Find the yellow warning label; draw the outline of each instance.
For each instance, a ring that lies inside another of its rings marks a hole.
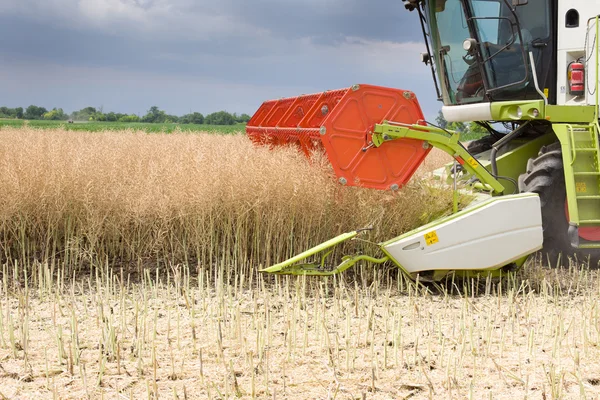
[[[439,242],[439,239],[435,230],[431,232],[424,235],[424,236],[427,246],[430,246]]]
[[[544,94],[547,98],[549,95],[549,88],[544,88]]]
[[[579,193],[586,193],[587,191],[587,187],[586,182],[576,182],[576,192]]]
[[[467,163],[471,165],[473,168],[477,168],[479,165],[477,161],[472,157],[471,157],[467,159]]]

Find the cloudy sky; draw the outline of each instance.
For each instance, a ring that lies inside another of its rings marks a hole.
[[[221,110],[252,114],[263,100],[345,87],[359,82],[415,90],[428,119],[433,118],[439,108],[429,70],[419,60],[424,47],[416,13],[408,13],[400,0],[0,0],[0,104],[12,107],[34,104],[49,108],[62,107],[67,113],[88,106],[102,107],[105,112],[110,111],[144,114],[152,104],[178,116],[193,110],[205,113]]]

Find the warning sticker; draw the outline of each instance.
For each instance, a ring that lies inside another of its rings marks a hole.
[[[471,157],[467,159],[467,163],[471,165],[473,168],[477,168],[479,165],[477,161],[472,157]]]
[[[544,93],[545,97],[549,97],[549,88],[544,88]]]
[[[587,187],[586,182],[576,182],[576,192],[579,193],[586,193],[587,191]]]
[[[430,246],[439,242],[439,239],[435,230],[424,235],[425,243],[426,241],[427,246]]]

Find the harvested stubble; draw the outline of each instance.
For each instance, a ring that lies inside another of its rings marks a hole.
[[[0,130],[0,235],[3,259],[37,260],[58,262],[65,273],[71,274],[97,262],[121,266],[141,272],[145,266],[168,265],[180,262],[208,267],[222,264],[237,271],[272,264],[343,232],[372,225],[376,228],[370,239],[387,239],[421,224],[449,208],[450,195],[447,191],[432,189],[415,183],[396,194],[339,186],[333,180],[324,157],[315,156],[310,163],[294,149],[271,150],[255,147],[242,135],[147,134],[133,131],[94,133],[77,133],[60,130],[8,129]]]
[[[593,399],[600,395],[600,314],[598,304],[599,272],[575,268],[552,272],[530,264],[520,276],[496,280],[449,282],[438,292],[390,276],[390,271],[375,270],[366,278],[375,278],[376,285],[361,279],[350,283],[303,277],[278,277],[267,282],[259,275],[253,285],[250,278],[240,279],[240,285],[226,283],[224,267],[216,272],[200,269],[197,274],[184,266],[174,266],[166,277],[147,270],[142,279],[133,283],[109,268],[98,268],[92,276],[70,281],[52,275],[48,264],[35,266],[41,275],[35,289],[22,281],[29,272],[16,266],[11,270],[5,264],[0,289],[0,398],[228,399],[232,398],[283,399]]]

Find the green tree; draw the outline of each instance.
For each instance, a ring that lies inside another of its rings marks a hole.
[[[167,120],[167,116],[165,112],[161,110],[156,106],[152,106],[148,111],[146,115],[141,119],[142,122],[151,123],[163,123]]]
[[[447,129],[448,123],[448,122],[445,118],[441,110],[440,109],[436,118],[436,124],[443,129]]]
[[[42,115],[43,119],[48,120],[66,120],[68,119],[68,115],[64,113],[63,109],[61,108],[53,108],[52,110],[47,112]]]
[[[203,124],[204,122],[204,115],[198,112],[192,112],[194,113],[187,114],[183,116],[180,118],[180,122],[184,124]]]
[[[99,111],[90,116],[90,121],[95,121],[102,122],[107,121],[107,115]]]
[[[136,115],[134,114],[130,114],[132,115],[126,115],[122,116],[117,120],[120,122],[127,123],[131,123],[140,122],[140,118]]]
[[[467,131],[467,125],[463,122],[450,122],[446,125],[445,129],[458,132],[463,133]]]
[[[251,118],[252,117],[247,114],[244,113],[239,116],[237,116],[236,121],[238,123],[247,123]]]
[[[25,111],[24,115],[24,119],[31,120],[36,120],[41,119],[44,114],[48,112],[48,110],[43,107],[39,107],[34,105],[30,105]]]
[[[22,107],[19,107],[15,108],[15,117],[19,119],[23,119],[24,115],[24,112]]]
[[[110,122],[116,122],[118,119],[117,115],[113,112],[110,112],[106,114],[106,120]]]
[[[11,108],[3,106],[4,107],[0,107],[0,117],[7,118],[19,118],[17,117],[18,113],[18,110],[20,110],[20,114],[22,118],[23,110],[21,107],[17,108]]]
[[[473,133],[481,134],[484,135],[489,133],[488,130],[483,127],[475,122],[470,122],[468,128],[468,132]]]
[[[79,121],[89,121],[91,117],[97,113],[97,111],[95,107],[86,107],[78,111],[76,111],[71,114],[71,118],[74,120]]]
[[[235,120],[233,116],[229,113],[225,111],[220,111],[207,115],[205,118],[205,123],[212,125],[231,125],[235,124]]]

